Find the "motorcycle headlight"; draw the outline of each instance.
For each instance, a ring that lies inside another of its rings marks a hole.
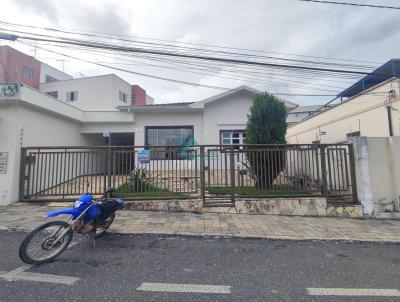
[[[76,200],[74,204],[74,208],[79,208],[82,204],[82,202],[78,200]]]

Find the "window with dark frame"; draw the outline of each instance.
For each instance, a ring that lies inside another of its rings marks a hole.
[[[58,98],[58,91],[48,91],[50,92],[46,92],[46,94],[54,98]]]
[[[356,131],[348,133],[346,135],[347,140],[348,139],[353,137],[357,137],[360,136],[360,131]]]
[[[49,83],[58,81],[57,79],[47,74],[45,76],[45,83]]]
[[[245,144],[245,139],[246,135],[245,130],[220,130],[220,144],[223,145],[240,145]]]
[[[127,103],[127,94],[121,91],[119,91],[119,100],[124,103]]]
[[[76,101],[78,97],[78,91],[70,91],[68,92],[67,93],[67,101],[73,102],[71,101]]]
[[[22,72],[23,76],[27,78],[32,79],[34,78],[34,73],[33,69],[32,69],[28,67],[24,66]]]
[[[145,144],[148,146],[159,146],[161,147],[151,149],[151,159],[183,159],[181,155],[181,150],[180,146],[185,147],[193,145],[193,126],[150,126],[146,127],[145,140]],[[177,146],[179,147],[170,147],[172,146]]]

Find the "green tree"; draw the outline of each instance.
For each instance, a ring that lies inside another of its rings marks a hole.
[[[267,93],[256,94],[253,104],[248,115],[248,120],[246,128],[246,144],[286,144],[285,137],[287,127],[286,120],[287,114],[285,105],[274,96]],[[286,159],[285,147],[279,146],[246,146],[246,155],[250,165],[255,182],[257,188],[266,189],[271,188],[274,181],[285,165]]]

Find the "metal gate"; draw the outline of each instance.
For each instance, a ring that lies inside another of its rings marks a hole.
[[[74,199],[82,193],[88,193],[99,196],[103,193],[106,187],[115,187],[125,198],[140,199],[157,199],[202,198],[205,206],[231,206],[237,198],[324,196],[329,199],[345,201],[357,201],[353,147],[347,144],[334,145],[208,145],[186,146],[126,146],[122,147],[106,146],[82,147],[36,147],[22,148],[21,157],[20,186],[20,199],[24,201],[55,200],[65,200]],[[150,157],[145,160],[140,157],[140,151],[147,148]]]

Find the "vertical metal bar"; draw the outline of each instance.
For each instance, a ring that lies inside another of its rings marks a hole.
[[[106,147],[107,165],[107,187],[111,187],[111,175],[112,173],[111,169],[112,161],[112,150],[110,146],[109,146],[107,147]]]
[[[203,202],[203,206],[204,206],[206,201],[205,198],[205,158],[204,145],[200,146],[200,179],[201,195]]]
[[[338,156],[339,154],[337,163],[338,165],[338,169],[339,187],[339,192],[344,191],[344,186],[345,188],[344,181],[344,177],[343,164],[343,160],[342,156],[343,152],[342,153],[343,149],[341,148],[339,149],[337,145],[336,147],[338,148],[337,150]]]
[[[78,192],[76,193],[81,194],[83,193],[82,191],[82,187],[81,182],[83,181],[82,178],[82,151],[79,151],[77,154],[78,157],[79,155],[79,164],[78,181]]]
[[[328,146],[328,148],[326,148],[327,156],[327,165],[329,184],[328,190],[333,190],[332,178],[332,174],[331,155],[331,150]]]
[[[328,198],[328,194],[327,175],[327,171],[325,153],[325,146],[323,145],[320,146],[321,158],[321,167],[322,185],[322,194],[327,198]]]
[[[354,145],[350,145],[348,146],[349,150],[349,154],[350,168],[351,177],[352,191],[353,200],[354,202],[358,202],[358,197],[357,184],[356,177],[355,162]]]
[[[233,145],[230,150],[230,179],[231,197],[231,201],[233,205],[235,202],[235,169],[234,154],[234,150]]]
[[[224,179],[225,183],[224,186],[227,186],[228,184],[228,160],[227,156],[225,156],[224,161],[224,165],[225,165],[223,169],[222,166],[222,161],[221,164],[221,171],[222,171],[226,172],[224,174]],[[231,150],[230,151],[230,160],[232,156]],[[231,149],[233,149],[233,146],[231,146]],[[222,175],[222,172],[221,173]]]
[[[31,180],[32,175],[33,165],[32,160],[32,156],[29,155],[29,160],[26,164],[28,165],[28,167],[24,169],[27,169],[27,189],[25,195],[26,195],[30,196],[32,191],[31,184],[32,178]],[[25,161],[29,153],[27,148],[25,152]]]
[[[320,184],[320,178],[322,183],[322,177],[320,177],[320,163],[321,163],[319,159],[319,153],[321,149],[317,147],[316,149],[315,147],[315,160],[316,166],[317,180],[318,182],[316,183]]]
[[[351,186],[349,178],[349,172],[348,155],[350,153],[346,152],[348,151],[350,147],[348,145],[347,147],[344,151],[344,163],[345,177],[346,189],[347,191],[350,187]]]
[[[26,175],[26,164],[25,160],[26,160],[27,149],[22,147],[20,153],[20,163],[19,182],[19,199],[20,201],[24,200],[24,190]]]
[[[195,184],[196,190],[197,192],[198,180],[198,159],[197,148],[195,148],[194,151],[194,155],[195,171]]]
[[[68,155],[67,158],[68,167],[67,170],[67,189],[66,194],[69,195],[70,193],[71,177],[70,175],[71,161],[70,159],[71,155],[69,151],[67,154]]]
[[[96,189],[96,182],[94,176],[94,154],[95,150],[92,148],[89,150],[91,151],[90,154],[91,159],[90,162],[88,174],[89,174],[91,186],[91,194],[95,193]]]
[[[62,157],[64,157],[62,161],[62,171],[61,171],[63,174],[61,182],[62,192],[62,199],[65,199],[65,187],[67,184],[65,183],[66,175],[65,176],[66,170],[66,149],[64,149],[64,153],[61,153]],[[61,176],[60,177],[61,179]]]

